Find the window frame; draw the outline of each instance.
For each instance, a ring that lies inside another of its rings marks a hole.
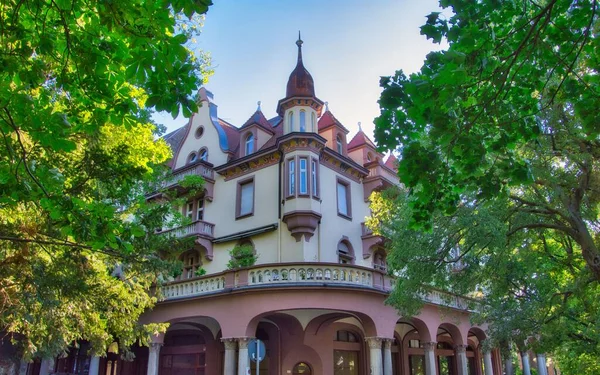
[[[295,198],[297,189],[296,166],[296,157],[291,157],[286,160],[286,171],[285,175],[286,181],[285,185],[286,191],[286,198]]]
[[[351,189],[351,182],[337,177],[336,180],[336,207],[338,216],[342,217],[351,221],[352,219],[352,212]],[[346,198],[346,213],[340,212],[339,188],[338,189],[339,184],[345,186]]]
[[[314,157],[310,159],[310,178],[311,194],[314,199],[319,199],[320,195],[320,178],[319,174],[320,170],[319,164],[320,166],[319,160]]]
[[[336,136],[336,151],[341,155],[343,155],[343,140],[340,134],[338,133]]]
[[[202,198],[200,198],[196,200],[196,211],[195,209],[196,215],[196,220],[199,221],[203,221],[204,209],[204,199]]]
[[[343,236],[338,243],[336,247],[336,252],[338,256],[338,264],[345,264],[354,265],[356,257],[355,256],[353,247],[347,236]],[[342,244],[347,248],[347,252],[340,251],[339,247]]]
[[[294,132],[294,112],[292,111],[291,110],[288,114],[288,120],[289,132]]]
[[[198,153],[198,160],[206,162],[208,162],[208,149],[205,147],[204,147],[200,149]],[[205,155],[205,157],[202,156]]]
[[[188,201],[184,207],[184,216],[188,218],[193,222],[194,220],[194,201],[192,200],[193,201]]]
[[[254,176],[243,179],[237,182],[236,199],[236,220],[245,218],[250,217],[254,215],[255,208],[255,204],[256,188],[255,183]],[[250,212],[242,214],[241,212],[242,200],[242,190],[243,186],[248,184],[252,184],[252,197],[251,208]]]
[[[304,110],[300,110],[299,113],[299,131],[302,132],[306,132],[306,111]]]
[[[256,146],[256,138],[254,132],[250,132],[245,135],[244,140],[244,156],[250,155],[255,152]],[[251,141],[251,147],[249,150],[249,143]]]
[[[298,196],[309,196],[310,194],[309,185],[310,187],[309,175],[310,177],[309,170],[309,162],[308,164],[309,157],[298,157],[298,169],[297,167],[298,173],[297,183],[298,187]],[[305,184],[304,187],[304,191],[302,191],[302,174],[304,173],[304,180]],[[302,169],[302,161],[305,165],[304,167],[304,171]]]

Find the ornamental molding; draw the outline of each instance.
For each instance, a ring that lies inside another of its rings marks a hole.
[[[272,152],[260,155],[256,155],[256,157],[243,161],[229,165],[219,169],[217,172],[224,177],[225,181],[231,180],[273,165],[276,165],[281,159],[281,155],[278,150],[273,150]]]
[[[342,159],[325,148],[324,151],[321,155],[321,164],[355,182],[360,183],[364,177],[368,175],[368,170],[364,169],[364,168],[357,165],[352,161]]]

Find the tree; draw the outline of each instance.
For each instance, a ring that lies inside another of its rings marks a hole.
[[[600,235],[599,118],[598,61],[599,51],[597,1],[571,1],[563,0],[502,2],[486,0],[477,2],[461,1],[441,1],[442,7],[451,7],[452,15],[448,20],[440,13],[431,13],[420,31],[435,41],[448,40],[449,49],[429,54],[420,72],[407,76],[400,71],[393,77],[382,77],[381,114],[376,120],[376,139],[382,148],[400,152],[399,174],[408,194],[401,202],[387,199],[391,207],[406,207],[404,222],[388,218],[383,225],[404,224],[426,238],[437,238],[428,251],[439,263],[426,269],[437,274],[430,282],[451,279],[451,287],[465,292],[467,286],[477,288],[484,301],[484,313],[497,337],[502,338],[504,332],[521,337],[538,336],[537,344],[549,350],[563,344],[580,353],[600,353],[598,302],[600,275]],[[408,275],[424,275],[425,266],[408,263],[400,269]],[[465,235],[481,231],[489,240],[468,242]],[[461,262],[461,272],[446,269],[443,259]],[[392,247],[394,252],[403,253],[411,242],[406,240]],[[418,260],[418,254],[403,254],[403,261]],[[462,255],[457,258],[448,257],[453,245]],[[474,227],[456,227],[462,219]]]
[[[138,326],[137,317],[157,301],[150,288],[159,275],[173,266],[166,249],[176,250],[186,245],[185,241],[155,234],[171,217],[172,209],[169,203],[147,203],[144,193],[157,188],[158,178],[164,174],[164,164],[171,155],[168,145],[157,137],[161,130],[150,121],[151,110],[167,110],[175,117],[180,111],[188,118],[198,107],[191,95],[210,73],[207,56],[187,48],[199,32],[203,15],[211,4],[211,0],[115,1],[49,0],[5,0],[0,5],[0,123],[0,331],[9,334],[26,357],[55,355],[78,340],[90,340],[93,353],[104,353],[108,345],[116,341],[123,350],[137,341],[146,343],[151,333],[166,329],[164,325]]]

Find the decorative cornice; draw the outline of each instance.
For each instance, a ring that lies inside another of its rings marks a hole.
[[[308,150],[318,154],[325,148],[326,139],[315,133],[304,133],[292,132],[278,139],[277,144],[280,151],[285,154],[298,150]]]
[[[292,107],[297,106],[309,106],[317,111],[317,114],[320,118],[324,102],[319,99],[315,97],[288,97],[283,99],[279,100],[276,111],[278,115],[282,116],[286,110]]]
[[[277,164],[281,158],[280,152],[274,148],[270,148],[270,152],[248,155],[250,156],[226,164],[215,169],[216,172],[225,177],[225,181],[231,180],[267,167]]]
[[[350,159],[344,157],[324,147],[321,157],[321,164],[329,168],[338,173],[339,173],[352,180],[360,183],[362,178],[368,176],[369,171],[363,167],[360,166]]]

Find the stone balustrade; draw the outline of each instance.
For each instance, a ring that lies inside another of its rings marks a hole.
[[[355,287],[389,293],[394,285],[394,278],[379,270],[364,267],[331,263],[284,263],[280,264],[261,265],[235,270],[228,270],[222,273],[165,283],[161,288],[162,300],[169,300],[194,297],[217,293],[221,291],[249,288],[267,288],[271,287],[304,285],[321,286]],[[429,293],[423,295],[423,299],[426,303],[464,310],[472,309],[476,301],[470,298],[456,295],[432,288]]]
[[[350,266],[326,264],[322,265],[308,264],[281,265],[277,265],[250,270],[248,277],[248,285],[273,284],[295,283],[316,282],[321,282],[329,284],[355,284],[368,287],[373,287],[373,282],[372,271],[362,268]]]
[[[171,234],[179,238],[196,235],[204,235],[210,237],[214,237],[214,229],[215,225],[201,220],[198,220],[186,225],[175,228],[163,231],[162,234]]]
[[[214,180],[214,173],[213,168],[200,162],[190,167],[185,167],[178,170],[173,171],[171,176],[164,180],[163,184],[163,188],[167,188],[173,186],[177,184],[181,181],[187,176],[198,175],[206,179]]]

